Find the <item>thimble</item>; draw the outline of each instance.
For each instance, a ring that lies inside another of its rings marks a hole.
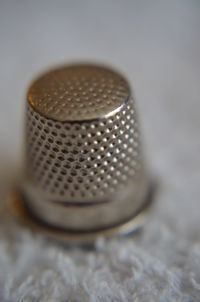
[[[101,66],[86,64],[66,66],[52,70],[44,74],[34,81],[27,94],[26,109],[25,166],[23,183],[21,189],[25,205],[32,217],[47,227],[59,229],[64,232],[93,233],[101,233],[113,230],[120,231],[135,226],[138,215],[144,213],[148,203],[147,197],[149,192],[149,180],[144,165],[138,128],[138,124],[134,98],[128,83],[124,77],[114,70]]]

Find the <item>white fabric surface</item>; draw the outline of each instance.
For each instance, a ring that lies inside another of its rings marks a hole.
[[[119,301],[150,302],[165,301],[196,302],[200,301],[200,162],[200,141],[199,137],[200,115],[200,1],[194,1],[43,1],[9,1],[0,1],[0,168],[0,302],[55,301],[92,301]],[[17,225],[9,216],[4,204],[12,182],[19,174],[22,154],[24,101],[26,89],[32,79],[39,71],[55,64],[80,59],[101,61],[115,66],[124,71],[134,88],[144,135],[144,148],[152,170],[159,178],[160,188],[156,204],[143,233],[136,237],[112,239],[108,241],[98,240],[94,248],[86,249],[73,246],[65,246],[52,242]]]

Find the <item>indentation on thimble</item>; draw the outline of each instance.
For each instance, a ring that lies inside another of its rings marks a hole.
[[[104,199],[124,186],[128,181],[134,177],[140,166],[139,138],[133,99],[129,99],[127,103],[124,104],[123,108],[110,117],[96,120],[79,122],[63,122],[51,120],[44,117],[33,109],[28,102],[27,115],[27,123],[26,128],[27,133],[26,140],[28,164],[27,166],[28,178],[39,188],[40,188],[49,195],[58,199],[77,202]]]
[[[28,100],[34,110],[44,116],[57,121],[75,121],[90,120],[103,117],[110,114],[125,103],[130,95],[130,90],[127,82],[121,75],[109,69],[102,67],[91,65],[74,65],[54,70],[47,73],[36,80],[30,88],[28,94]]]

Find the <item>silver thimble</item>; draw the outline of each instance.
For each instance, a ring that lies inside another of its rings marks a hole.
[[[147,208],[147,198],[149,190],[149,183],[145,168],[141,150],[140,137],[138,130],[137,117],[135,110],[135,102],[128,83],[123,76],[112,70],[101,66],[80,64],[59,68],[46,73],[37,79],[30,88],[27,95],[26,110],[26,160],[22,192],[25,205],[31,215],[41,223],[63,231],[85,233],[94,232],[103,232],[109,230],[121,230],[135,226],[136,218]]]

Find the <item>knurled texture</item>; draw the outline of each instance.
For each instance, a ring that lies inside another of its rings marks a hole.
[[[130,95],[129,87],[125,79],[117,73],[109,69],[103,67],[81,64],[83,65],[75,65],[57,69],[51,71],[38,78],[29,89],[28,96],[28,101],[34,109],[36,111],[42,115],[56,121],[75,121],[90,120],[107,116],[124,104],[128,99]]]
[[[141,165],[140,158],[140,147],[138,131],[133,99],[129,98],[115,113],[108,117],[88,121],[76,122],[62,122],[47,118],[33,109],[33,107],[27,102],[26,131],[26,155],[27,161],[26,168],[28,180],[37,188],[41,190],[52,199],[70,202],[86,202],[91,201],[106,200],[110,194],[115,193],[137,175],[137,172]]]

